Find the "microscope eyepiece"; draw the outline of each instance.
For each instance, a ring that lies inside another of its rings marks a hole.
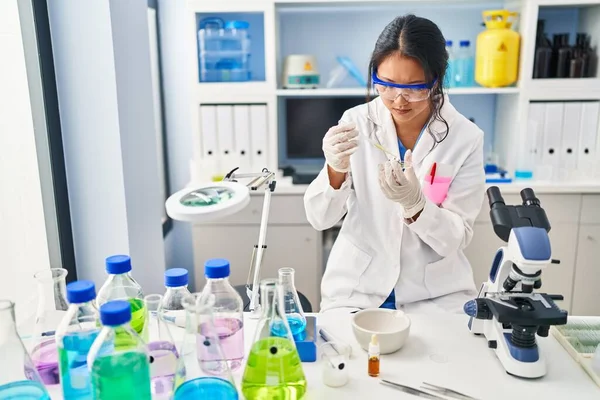
[[[500,205],[504,206],[505,204],[504,200],[501,194],[500,189],[496,186],[491,186],[491,187],[487,189],[487,194],[490,208],[494,208],[496,205]]]
[[[540,206],[540,202],[538,198],[536,197],[534,192],[533,189],[529,188],[524,188],[520,193],[523,203],[524,206]]]

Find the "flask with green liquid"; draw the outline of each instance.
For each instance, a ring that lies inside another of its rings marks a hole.
[[[262,280],[261,287],[261,304],[262,312],[247,361],[242,382],[242,392],[247,399],[269,399],[292,400],[302,399],[306,392],[306,380],[301,363],[284,310],[284,297],[282,287],[273,279]]]
[[[149,357],[145,344],[130,324],[132,315],[130,302],[117,300],[108,302],[100,307],[100,317],[103,327],[91,346],[87,359],[87,363],[90,369],[94,400],[134,399],[139,400],[151,400],[151,391]]]
[[[132,267],[130,257],[126,255],[115,255],[106,258],[106,271],[109,276],[99,291],[97,297],[97,306],[100,307],[109,301],[116,300],[123,300],[129,302],[131,306],[131,326],[144,341],[148,341],[147,330],[144,329],[146,321],[146,311],[144,303],[144,295],[141,287],[134,279],[131,274]]]

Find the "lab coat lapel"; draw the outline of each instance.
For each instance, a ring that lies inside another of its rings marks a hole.
[[[439,145],[435,143],[444,137],[447,128],[443,122],[434,119],[430,121],[419,141],[415,147],[413,154],[413,165],[418,168],[426,156],[433,150],[434,146]],[[446,121],[450,128],[457,114],[456,110],[450,103],[448,96],[444,94],[444,104],[441,110],[441,115]]]
[[[395,154],[396,158],[400,158],[398,139],[394,123],[390,112],[385,106],[379,97],[373,102],[376,109],[376,122],[377,128],[375,131],[375,135],[380,144],[390,151]],[[387,159],[391,159],[391,155],[387,155]]]

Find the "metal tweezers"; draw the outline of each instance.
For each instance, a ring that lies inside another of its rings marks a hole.
[[[467,395],[450,389],[435,385],[423,382],[422,389],[424,389],[439,393],[445,396],[454,398],[462,400],[478,400],[475,398]]]
[[[381,379],[380,383],[387,385],[402,391],[406,393],[421,397],[436,400],[446,400],[445,398],[423,391],[412,387],[393,382],[383,379]]]

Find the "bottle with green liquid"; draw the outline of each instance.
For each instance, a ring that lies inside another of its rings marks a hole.
[[[266,399],[295,400],[302,399],[306,392],[306,380],[301,363],[284,310],[284,297],[282,287],[273,279],[262,280],[261,287],[261,300],[262,314],[257,327],[253,344],[248,357],[242,380],[242,392],[247,399]]]
[[[103,327],[91,346],[87,359],[87,363],[90,369],[93,395],[93,400],[135,399],[140,400],[151,400],[151,390],[149,357],[145,344],[130,324],[132,320],[132,310],[129,301],[109,301],[100,307],[100,317]]]
[[[130,257],[126,255],[116,255],[106,258],[106,272],[110,275],[98,292],[97,299],[97,306],[100,307],[109,301],[116,300],[122,300],[130,302],[132,315],[131,326],[146,342],[148,339],[147,332],[144,328],[146,323],[146,311],[143,299],[144,295],[141,287],[134,279],[131,274],[132,266]],[[123,339],[126,343],[128,338],[123,335]],[[121,340],[120,336],[117,340]]]

